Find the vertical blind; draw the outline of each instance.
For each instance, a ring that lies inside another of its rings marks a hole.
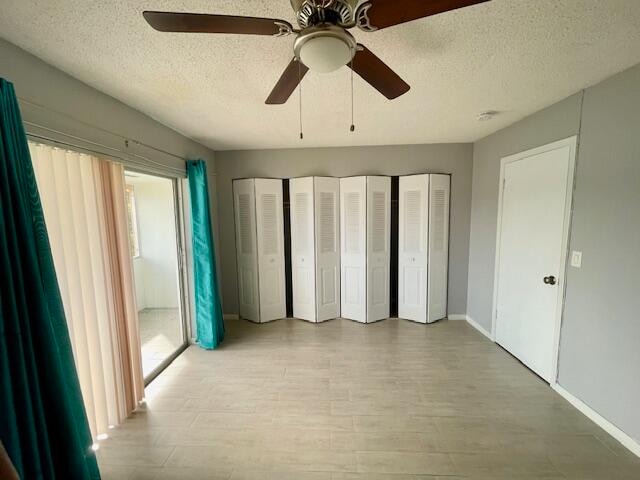
[[[107,433],[109,426],[117,425],[134,409],[143,395],[143,385],[131,261],[126,234],[126,209],[122,166],[88,155],[39,144],[29,143],[30,149],[49,233],[54,262],[64,306],[77,370],[93,439]]]

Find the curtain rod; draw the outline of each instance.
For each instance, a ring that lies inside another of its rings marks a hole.
[[[139,159],[148,164],[158,167],[163,170],[173,171],[178,173],[183,174],[184,170],[166,165],[133,152],[125,152],[121,150],[78,137],[27,121],[23,121],[24,124],[42,129],[80,141],[89,145],[93,145],[99,148],[108,150],[115,153],[107,155],[127,163],[127,157],[133,157]],[[45,136],[33,133],[27,132],[27,136],[33,138],[66,146],[72,148],[84,150],[102,156],[106,155],[104,151],[94,150],[83,145],[76,144],[62,141],[58,139]]]
[[[18,96],[19,101],[24,103],[68,118],[73,121],[122,139],[126,142],[129,142],[184,161],[188,161],[189,159],[165,150],[147,144],[138,140],[125,137],[120,134],[115,133],[105,129],[74,118],[66,114],[52,110],[44,106]],[[30,122],[23,122],[38,128],[42,128],[60,134],[102,147],[111,149],[112,150],[120,151],[112,147],[104,146],[88,140],[51,129],[47,127]]]
[[[146,170],[145,167],[149,167],[141,163],[137,164],[128,162],[124,159],[114,156],[109,156],[108,162],[113,160],[127,162],[125,165],[125,171],[129,171],[149,175],[155,175],[163,178],[176,179],[184,179],[186,178],[183,171],[178,169],[166,167],[166,166],[161,170],[155,170],[151,166],[152,170]],[[26,134],[29,139],[40,141],[44,141],[46,146],[55,146],[59,145],[77,150],[94,154],[104,159],[105,153],[89,149],[84,147],[43,136],[28,133]],[[167,173],[168,170],[173,171],[177,176]]]

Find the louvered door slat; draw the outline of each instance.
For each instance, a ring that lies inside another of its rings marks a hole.
[[[403,193],[404,209],[404,213],[403,217],[404,225],[404,240],[402,244],[405,253],[416,253],[422,251],[422,244],[421,240],[422,234],[423,217],[422,202],[422,192],[419,190],[409,190]]]
[[[372,251],[376,253],[384,252],[387,244],[387,194],[383,191],[374,191],[372,194]]]
[[[275,255],[279,252],[278,231],[279,224],[278,220],[277,195],[272,193],[261,195],[262,211],[262,237],[263,253],[266,255]]]
[[[336,215],[336,193],[332,192],[319,192],[319,201],[320,247],[320,253],[335,253],[337,240],[336,235],[337,228]]]
[[[361,192],[350,192],[345,195],[346,234],[346,249],[347,253],[356,254],[361,252],[362,235],[361,222]]]

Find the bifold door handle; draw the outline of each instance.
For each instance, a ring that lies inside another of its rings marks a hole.
[[[543,282],[548,285],[556,285],[557,281],[555,276],[546,276],[545,278],[544,276]]]

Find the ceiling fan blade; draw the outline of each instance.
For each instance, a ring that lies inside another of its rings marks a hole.
[[[294,58],[285,70],[271,93],[266,101],[266,104],[273,105],[284,104],[295,90],[308,71],[309,69],[303,64],[295,58]]]
[[[358,44],[358,50],[353,60],[353,63],[348,64],[356,73],[387,98],[390,100],[394,99],[404,94],[410,90],[410,86],[389,67],[368,49],[362,45]]]
[[[408,22],[422,18],[486,2],[491,0],[369,0],[358,8],[356,16],[359,28],[366,31],[373,31]]]
[[[205,14],[183,13],[148,11],[144,11],[143,15],[146,21],[155,29],[162,32],[212,33],[270,35],[284,35],[294,32],[291,24],[283,20],[263,18]]]

